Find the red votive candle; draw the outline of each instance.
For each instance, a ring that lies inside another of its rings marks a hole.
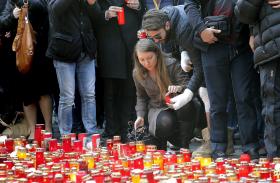
[[[83,150],[82,141],[78,140],[75,140],[73,143],[75,153],[76,152],[80,152],[81,154]]]
[[[87,133],[82,133],[78,134],[78,140],[80,140],[82,142],[82,146],[85,147],[86,147],[86,143]]]
[[[42,148],[36,148],[36,168],[38,168],[38,166],[44,163],[44,149]]]
[[[71,140],[70,136],[66,135],[65,135],[63,136],[62,137],[62,148],[64,151],[65,152],[71,152],[72,148],[71,150]]]
[[[96,150],[99,149],[100,143],[100,134],[93,134],[92,137],[92,150]]]
[[[7,138],[5,141],[5,145],[8,152],[9,153],[13,152],[14,148],[14,140],[11,138]]]
[[[191,161],[191,157],[192,155],[190,150],[189,149],[181,148],[180,150],[180,154],[182,154],[184,158],[184,162],[190,162]]]
[[[57,139],[50,139],[48,142],[49,145],[48,146],[50,152],[56,151],[58,148],[57,143]]]
[[[125,14],[123,6],[122,9],[120,12],[117,12],[118,22],[119,25],[124,25],[125,23]]]
[[[42,135],[41,129],[42,130],[44,130],[45,126],[44,124],[35,124],[35,125],[34,140],[38,142],[39,147],[41,147]]]
[[[240,157],[240,162],[245,162],[249,163],[251,159],[249,154],[243,153],[245,154],[241,154]]]

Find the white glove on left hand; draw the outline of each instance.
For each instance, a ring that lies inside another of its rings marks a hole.
[[[187,89],[185,89],[183,93],[173,98],[172,97],[170,101],[171,101],[170,107],[171,107],[175,110],[177,110],[184,106],[185,105],[189,102],[190,102],[193,97],[193,92],[191,90]]]
[[[189,57],[187,52],[186,51],[182,51],[181,54],[181,68],[186,72],[188,72],[192,70],[193,68],[192,69],[191,64],[190,57]]]

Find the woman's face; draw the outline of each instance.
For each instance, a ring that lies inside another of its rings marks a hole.
[[[140,64],[149,71],[154,71],[156,67],[157,62],[157,58],[155,53],[153,52],[144,52],[138,51],[137,54],[138,59]]]

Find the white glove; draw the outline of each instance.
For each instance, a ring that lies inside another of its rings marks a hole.
[[[191,62],[187,52],[186,51],[182,51],[181,54],[181,68],[186,72],[188,72],[193,69],[192,68],[190,65]]]
[[[183,93],[173,98],[171,98],[171,102],[170,107],[171,107],[175,110],[178,110],[179,109],[185,105],[189,102],[190,102],[193,97],[193,92],[191,90],[187,89],[185,89]]]
[[[17,7],[16,6],[13,10],[13,14],[14,18],[18,19],[20,15],[21,9]]]

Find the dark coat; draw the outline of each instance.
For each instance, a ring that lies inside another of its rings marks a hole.
[[[171,26],[171,34],[170,41],[175,40],[178,45],[188,52],[188,53],[193,64],[194,68],[193,74],[187,86],[188,89],[195,93],[201,85],[203,81],[203,74],[200,51],[194,47],[192,41],[193,43],[194,32],[189,22],[189,18],[186,15],[184,11],[184,7],[185,6],[182,5],[178,6],[172,6],[164,7],[162,10],[167,13],[168,17],[170,18]]]
[[[4,10],[7,0],[1,0],[0,3],[0,15],[3,10]]]
[[[280,57],[280,9],[275,9],[264,0],[239,0],[235,7],[235,12],[238,17],[242,22],[253,25],[253,34],[255,38],[255,49],[254,56],[255,66],[257,66],[268,62]]]
[[[96,28],[98,44],[98,65],[100,68],[100,75],[105,78],[126,79],[132,75],[133,64],[132,55],[135,45],[137,41],[137,32],[140,28],[144,9],[141,7],[140,11],[129,8],[124,5],[125,17],[126,25],[118,25],[117,18],[112,18],[107,21],[104,17],[105,11],[111,6],[122,6],[124,1],[122,0],[99,0],[98,2],[102,10],[103,19],[101,24]],[[139,1],[142,7],[141,0]]]
[[[94,58],[96,53],[96,39],[94,35],[93,24],[96,14],[99,10],[98,4],[90,5],[84,0],[49,0],[49,16],[51,32],[50,33],[50,41],[49,46],[47,52],[47,56],[53,59],[66,62],[75,62],[81,56],[81,52],[85,52],[92,58]]]
[[[215,0],[211,1],[207,0],[186,0],[185,7],[185,11],[188,17],[189,17],[189,21],[195,31],[194,35],[195,35],[193,43],[194,46],[203,51],[207,51],[209,44],[202,41],[200,34],[203,30],[207,28],[204,19],[205,16],[222,15],[225,13],[229,14],[230,24],[230,35],[224,40],[218,40],[220,41],[229,44],[233,46],[237,49],[239,53],[250,50],[248,45],[249,37],[249,29],[248,25],[241,23],[234,15],[233,11],[236,0]],[[232,1],[232,5],[224,7],[222,5],[228,3],[228,1]],[[219,10],[216,12],[213,10]],[[211,8],[209,7],[214,6]]]

